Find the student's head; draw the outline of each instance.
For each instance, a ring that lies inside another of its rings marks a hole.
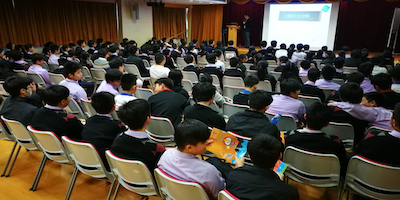
[[[322,71],[322,75],[325,80],[332,80],[336,73],[336,72],[335,68],[330,65],[327,64],[327,65],[323,67]]]
[[[196,44],[198,41],[198,39],[193,39],[192,43],[193,41],[193,44]]]
[[[211,104],[214,99],[214,97],[216,89],[212,84],[207,82],[202,82],[204,83],[199,83],[194,86],[193,89],[193,96],[196,102],[208,102]]]
[[[171,53],[169,49],[164,49],[162,53],[166,56],[166,57],[170,55],[170,53]]]
[[[64,76],[72,80],[78,81],[82,79],[82,77],[81,66],[78,64],[74,62],[67,62],[64,66],[63,72]]]
[[[361,83],[362,83],[364,79],[364,75],[360,72],[354,72],[350,74],[347,77],[347,82],[351,82],[355,83],[359,85],[361,85]]]
[[[244,85],[248,90],[249,88],[251,92],[254,92],[257,88],[259,82],[259,78],[255,75],[252,74],[250,75],[246,77],[245,77],[244,81]]]
[[[276,47],[277,45],[277,41],[276,40],[272,40],[271,43],[271,44],[272,47]]]
[[[240,62],[242,63],[246,63],[248,60],[248,58],[246,54],[240,54],[239,57]]]
[[[49,87],[48,87],[43,90],[42,91],[41,95],[42,99],[46,104],[63,108],[67,106],[71,100],[69,95],[70,95],[69,89],[64,86],[58,85],[53,85]]]
[[[351,53],[351,57],[357,59],[361,58],[362,54],[361,50],[359,49],[354,49]]]
[[[102,44],[104,40],[101,38],[97,38],[96,42],[98,45]]]
[[[210,74],[206,73],[202,74],[200,74],[199,77],[199,82],[207,82],[212,84],[213,83],[213,79]]]
[[[400,131],[400,103],[397,103],[395,106],[391,120],[391,124],[393,128],[397,131]]]
[[[383,73],[381,73],[371,77],[371,83],[378,92],[382,91],[389,90],[391,89],[392,81],[390,75]]]
[[[299,93],[301,88],[301,85],[298,80],[291,78],[287,78],[289,79],[284,79],[281,83],[281,93],[283,94],[291,97],[297,99]]]
[[[307,128],[314,130],[319,130],[328,125],[333,115],[333,110],[328,106],[320,102],[316,102],[311,105],[307,110],[305,118],[307,123]]]
[[[396,67],[390,70],[389,69],[389,74],[391,77],[394,83],[395,82],[400,82],[400,66],[396,66]]]
[[[71,49],[75,49],[76,47],[77,46],[73,43],[70,43],[68,44]]]
[[[286,45],[287,44],[283,43],[280,45],[280,49],[286,49]]]
[[[34,48],[32,44],[28,43],[24,45],[24,47],[25,51],[29,52],[33,52],[34,50]]]
[[[139,48],[135,46],[133,46],[129,48],[129,51],[131,55],[138,55],[139,53]]]
[[[209,140],[210,134],[210,130],[207,125],[200,121],[195,119],[187,119],[182,122],[178,124],[175,130],[174,138],[177,145],[179,151],[195,155],[200,155],[205,153],[206,147],[214,141]]]
[[[267,46],[267,42],[266,41],[262,41],[260,45],[262,48],[268,47]]]
[[[119,108],[118,112],[118,116],[122,122],[126,124],[132,130],[140,130],[145,128],[150,122],[150,105],[146,100],[142,99],[137,99],[130,101]]]
[[[34,53],[36,54],[33,54],[31,59],[33,64],[40,65],[41,67],[44,63],[44,56],[40,54]]]
[[[262,90],[257,90],[253,92],[252,92],[249,97],[249,103],[248,101],[250,108],[251,109],[264,113],[266,109],[267,110],[269,106],[272,102],[273,100],[270,94],[267,93],[269,92]]]
[[[92,95],[91,100],[91,104],[95,111],[99,114],[110,114],[115,108],[115,104],[114,95],[108,92],[100,92]]]
[[[306,60],[303,60],[301,63],[301,68],[303,68],[305,70],[310,69],[310,61]]]
[[[372,63],[370,62],[365,62],[361,64],[358,67],[358,71],[364,74],[365,77],[369,77],[370,76],[372,72],[374,67]]]
[[[106,82],[114,86],[119,87],[121,85],[120,80],[123,74],[122,72],[117,69],[109,69],[105,75],[105,78]]]
[[[155,60],[157,65],[164,65],[166,60],[165,56],[163,54],[159,53],[158,52],[155,56]]]
[[[289,61],[288,57],[284,56],[278,58],[279,62],[278,64],[280,65]]]
[[[111,53],[118,53],[119,49],[119,45],[113,45],[107,50]]]
[[[69,50],[68,52],[68,56],[66,57],[69,57],[73,59],[77,56],[75,56],[76,54],[76,50]]]
[[[375,67],[375,65],[379,65],[381,63],[381,59],[382,60],[380,55],[376,55],[374,56],[370,59],[371,64],[372,63]]]
[[[99,49],[98,52],[99,57],[106,58],[107,54],[108,56],[108,51],[106,49],[102,48],[103,49]]]
[[[234,41],[230,40],[229,42],[228,40],[228,45],[231,46],[235,45],[234,44]]]
[[[345,58],[337,57],[339,58],[335,58],[333,63],[335,68],[338,69],[342,69],[344,65],[345,60],[343,59]]]
[[[240,61],[239,60],[237,57],[232,57],[234,58],[231,58],[229,62],[231,67],[238,67]]]
[[[299,45],[298,43],[296,47],[298,51],[301,51],[303,48],[304,47],[303,44],[300,43]]]
[[[121,76],[121,86],[123,90],[129,92],[131,94],[135,93],[135,92],[137,88],[136,84],[137,80],[137,79],[136,75],[127,73]]]
[[[328,47],[326,46],[322,46],[321,50],[326,52],[328,49]]]
[[[320,69],[314,68],[312,68],[308,71],[307,76],[308,80],[314,82],[315,82],[320,78],[321,74],[322,73],[318,70]]]
[[[220,50],[215,50],[215,52],[214,52],[218,60],[220,59],[222,55],[222,51]]]
[[[59,46],[55,44],[53,44],[50,46],[50,50],[52,54],[59,54]]]
[[[23,56],[22,52],[18,50],[12,50],[9,55],[11,60],[16,61],[22,60]]]
[[[29,97],[35,90],[36,89],[32,79],[28,77],[15,76],[11,76],[6,79],[4,85],[4,89],[13,97]]]
[[[340,87],[339,92],[340,99],[345,102],[353,103],[354,104],[358,104],[361,102],[363,95],[363,91],[361,87],[358,84],[354,83],[346,83]]]
[[[188,64],[189,64],[193,63],[194,59],[195,58],[191,57],[193,56],[188,54],[184,56],[184,61]]]
[[[121,72],[125,71],[124,70],[124,60],[121,58],[116,58],[112,60],[109,63],[110,68],[112,69],[116,69],[120,71]]]
[[[174,86],[181,86],[182,84],[183,75],[181,71],[182,70],[178,70],[174,69],[172,71],[171,69],[168,77],[169,78],[174,81],[173,82]]]
[[[77,42],[78,46],[83,47],[86,45],[85,41],[83,40],[78,40]]]
[[[379,107],[383,105],[385,100],[385,96],[381,93],[376,92],[372,92],[370,93],[366,93],[362,98],[361,105],[363,105],[367,107]]]
[[[81,63],[85,63],[86,65],[86,61],[90,59],[90,56],[88,52],[84,51],[83,50],[80,56],[80,59]]]
[[[208,43],[210,46],[214,45],[214,40],[212,39],[208,41]]]
[[[206,56],[207,62],[211,64],[215,64],[216,60],[216,54],[212,53],[210,54],[209,54]]]
[[[256,63],[260,62],[263,58],[263,54],[259,53],[257,53],[252,57],[254,58],[254,62]]]
[[[155,88],[154,90],[157,95],[160,91],[161,92],[166,89],[172,89],[174,86],[173,80],[169,78],[161,78],[155,81]]]
[[[94,44],[94,40],[89,40],[88,43],[89,48],[90,47],[94,47],[95,43]]]

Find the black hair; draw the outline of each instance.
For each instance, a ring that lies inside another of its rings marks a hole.
[[[121,120],[123,123],[127,124],[129,128],[133,130],[142,129],[148,117],[150,117],[150,105],[146,100],[142,99],[137,99],[130,101],[119,108],[118,112],[118,116]]]
[[[304,50],[309,50],[310,48],[311,47],[307,44],[304,45]]]
[[[234,43],[234,41],[230,40],[229,42],[228,40],[228,45],[233,45]]]
[[[193,95],[194,99],[198,102],[205,101],[209,101],[215,94],[216,88],[211,83],[207,82],[197,83],[193,88]]]
[[[215,53],[217,58],[218,58],[222,55],[222,51],[218,49],[214,51],[216,52],[213,53]]]
[[[293,78],[287,78],[289,79],[284,79],[281,83],[281,90],[282,94],[287,95],[289,96],[291,92],[296,92],[300,90],[301,89],[301,85],[298,80],[297,80]]]
[[[109,62],[109,65],[112,70],[113,69],[119,69],[120,66],[123,66],[124,62],[125,61],[121,58],[116,58],[112,60]]]
[[[238,66],[240,62],[238,58],[236,57],[232,57],[234,58],[231,58],[229,62],[231,67],[237,67]]]
[[[207,141],[209,139],[210,135],[210,130],[207,125],[200,121],[195,119],[185,119],[184,121],[178,124],[175,130],[174,138],[177,145],[178,149],[182,151],[184,150],[186,145],[196,145],[201,142],[203,143]]]
[[[302,46],[304,45],[300,43],[299,45],[298,43],[296,47],[298,51],[302,50],[304,46]]]
[[[210,74],[206,73],[202,73],[204,74],[199,75],[199,82],[208,82],[212,84],[213,80],[213,79]]]
[[[394,69],[389,70],[389,75],[396,81],[400,81],[400,66],[397,66],[393,68]]]
[[[84,40],[78,40],[77,43],[80,47],[84,42]]]
[[[359,59],[357,58],[361,58],[362,54],[361,50],[359,49],[354,49],[351,53],[351,57],[354,58]]]
[[[373,66],[374,67],[372,63],[370,62],[365,62],[361,64],[358,67],[358,71],[364,74],[365,77],[369,77],[371,74],[373,70]]]
[[[307,60],[303,60],[300,65],[301,65],[302,68],[306,70],[309,69],[310,69],[310,61]]]
[[[71,57],[76,56],[76,50],[69,50],[68,52],[68,56],[66,57]]]
[[[170,54],[170,50],[167,48],[168,49],[164,49],[162,53],[164,54],[162,55],[168,56]]]
[[[62,45],[60,48],[62,52],[66,52],[66,50],[70,47],[67,45]]]
[[[127,91],[131,89],[135,84],[136,86],[137,79],[136,75],[128,73],[129,74],[126,74],[122,75],[120,81],[121,79],[121,85],[122,89]]]
[[[307,127],[314,130],[319,130],[328,125],[333,115],[333,110],[328,106],[327,105],[320,102],[314,102],[308,109],[306,113],[306,119]]]
[[[171,89],[174,87],[174,84],[172,79],[168,78],[161,78],[157,80],[156,79],[155,84],[160,84],[158,85],[164,84],[166,88]]]
[[[276,40],[272,40],[271,43],[271,44],[272,47],[276,47],[277,45],[277,41]]]
[[[392,118],[398,123],[399,126],[400,124],[399,125],[400,120],[400,102],[396,104],[394,109]],[[399,128],[398,126],[397,128]]]
[[[325,80],[332,80],[336,73],[336,72],[335,68],[330,65],[327,64],[327,65],[323,67],[322,71],[322,75]]]
[[[139,49],[139,48],[135,46],[132,46],[129,48],[129,53],[130,51],[131,55],[135,55],[136,53]]]
[[[308,72],[307,76],[310,81],[314,82],[320,78],[321,74],[320,70],[316,68],[311,68]]]
[[[281,141],[274,137],[266,134],[259,134],[250,141],[247,148],[248,154],[249,154],[254,165],[257,167],[263,168],[270,169],[274,167],[281,154],[284,150],[284,146]]]
[[[280,45],[280,49],[286,49],[286,45],[287,44],[283,43]]]
[[[173,70],[170,70],[168,78],[169,78],[174,81],[173,82],[174,86],[181,86],[182,84],[183,75],[181,71],[176,69],[171,69]]]
[[[100,92],[92,95],[91,100],[91,104],[95,111],[99,114],[109,114],[113,109],[115,104],[114,95],[108,92]]]
[[[81,70],[81,66],[78,64],[74,62],[67,62],[64,66],[63,73],[66,78],[68,78],[69,73],[70,74],[74,75],[80,68]]]
[[[21,51],[17,50],[12,50],[9,55],[10,57],[11,58],[15,61],[21,60],[23,57],[23,55]]]
[[[184,60],[187,64],[193,63],[193,59],[194,60],[192,56],[190,54],[186,54],[188,55],[185,55]]]
[[[101,38],[97,38],[96,43],[99,44],[103,43],[104,40]]]
[[[299,75],[299,70],[297,66],[293,63],[289,62],[287,62],[285,66],[284,64],[282,68],[282,73],[278,80],[281,81],[285,79],[292,78],[298,80],[299,83],[302,83],[300,78]]]
[[[48,43],[47,41],[44,45],[44,47],[46,47],[50,48],[51,45],[56,44],[50,41]]]
[[[209,53],[206,57],[208,63],[215,64],[216,60],[216,54],[212,53],[210,55]]]
[[[211,38],[208,42],[209,46],[210,45],[215,42],[214,41],[213,38],[212,40]]]
[[[15,75],[15,76],[8,77],[5,81],[4,85],[4,89],[13,97],[18,97],[20,94],[20,90],[23,89],[27,89],[27,86],[31,84],[33,81],[31,78],[27,77],[23,77]]]
[[[244,15],[245,16],[249,16],[246,12]]]
[[[74,43],[70,43],[68,44],[70,48],[72,48],[76,46]]]
[[[7,45],[6,43],[6,48],[12,50],[13,48],[13,43],[8,43]]]
[[[246,58],[247,58],[247,55],[245,54],[240,54],[239,57],[240,62],[241,61]]]
[[[282,56],[278,58],[280,62],[285,63],[289,61],[288,57],[286,56]]]
[[[61,101],[66,99],[68,98],[70,94],[69,89],[64,86],[58,85],[53,85],[49,87],[48,87],[43,90],[42,91],[41,96],[43,101],[47,104],[53,106],[57,106]]]
[[[250,75],[249,75],[246,77],[245,77],[244,81],[245,87],[252,87],[257,84],[258,84],[260,80],[259,79],[258,77],[252,74]]]
[[[31,59],[33,64],[36,64],[37,61],[41,61],[44,60],[44,56],[40,54],[36,53],[32,55]]]
[[[163,54],[159,53],[158,52],[155,56],[156,65],[157,63],[158,65],[162,63],[165,59],[165,56]]]
[[[363,91],[361,87],[358,84],[350,82],[345,84],[340,87],[339,92],[340,99],[345,102],[353,103],[354,104],[358,104],[361,102],[363,95]]]
[[[260,46],[265,48],[266,46],[267,48],[267,42],[265,41],[261,41]]]
[[[120,81],[121,77],[122,77],[123,73],[117,69],[109,69],[105,75],[105,78],[106,82]]]
[[[197,39],[193,39],[193,44],[195,44],[199,41]]]
[[[381,93],[375,92],[372,92],[364,94],[364,96],[368,101],[369,102],[375,101],[376,105],[379,107],[383,105],[385,101],[385,96]]]
[[[59,46],[55,44],[52,44],[50,47],[51,54],[52,53],[54,53],[59,50]]]
[[[117,45],[113,45],[107,50],[112,53],[116,53],[117,50],[119,50],[119,46]]]
[[[89,47],[93,47],[94,45],[94,41],[93,40],[89,40],[87,44]]]
[[[32,49],[33,45],[29,43],[28,43],[24,45],[24,48],[27,52],[31,47]]]
[[[350,74],[347,77],[347,82],[351,82],[355,83],[359,85],[363,82],[364,78],[364,75],[360,72],[354,72]]]
[[[257,110],[261,110],[268,106],[272,103],[273,99],[270,94],[266,91],[262,90],[257,90],[255,91],[249,95],[249,104],[250,108]]]
[[[344,65],[345,60],[343,59],[345,58],[337,57],[339,58],[335,58],[333,62],[336,69],[342,69]]]
[[[391,87],[392,83],[392,79],[390,75],[383,73],[381,73],[371,77],[371,84],[378,87],[382,90],[389,90]]]
[[[370,62],[374,65],[379,65],[380,64],[382,59],[380,55],[377,55],[373,56],[370,60]]]

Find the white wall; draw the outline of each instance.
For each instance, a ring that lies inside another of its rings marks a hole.
[[[127,38],[130,40],[135,40],[138,44],[140,46],[153,37],[153,26],[152,7],[147,6],[143,0],[122,0],[121,10],[122,22],[122,32],[123,38]],[[135,3],[139,3],[139,19],[134,23],[132,19],[131,7],[131,3]]]

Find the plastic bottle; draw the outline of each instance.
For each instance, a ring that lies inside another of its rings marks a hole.
[[[280,121],[282,114],[280,113],[276,115],[271,119],[271,123],[276,124]]]

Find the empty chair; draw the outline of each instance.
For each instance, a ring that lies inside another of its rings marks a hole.
[[[33,81],[34,82],[39,85],[44,86],[46,86],[46,84],[42,77],[37,73],[27,72],[26,73]]]
[[[239,87],[227,85],[225,85],[223,91],[223,95],[224,97],[228,97],[229,99],[233,99],[234,95],[238,94],[240,92],[245,88],[243,87]]]
[[[104,69],[98,69],[92,68],[90,69],[93,77],[99,85],[103,80],[105,80],[105,76],[106,72]]]
[[[149,137],[153,140],[157,142],[164,143],[170,143],[174,141],[174,134],[175,130],[173,126],[171,121],[168,118],[151,116],[151,119],[150,124],[146,127],[146,131]]]
[[[91,101],[86,99],[81,98],[81,102],[82,108],[84,113],[87,117],[88,118],[96,114],[96,112],[92,105],[91,106]]]
[[[257,70],[253,70],[247,69],[249,70],[246,70],[245,74],[246,76],[253,75],[257,75]]]
[[[49,71],[52,72],[53,72],[59,68],[59,65],[55,64],[48,64]]]
[[[31,190],[35,191],[39,182],[42,173],[48,159],[61,163],[71,163],[71,162],[65,149],[60,140],[53,132],[47,131],[42,131],[36,130],[32,127],[28,125],[28,129],[31,134],[32,138],[36,143],[38,147],[42,150],[43,154],[43,156],[40,164],[39,165],[37,172],[31,187]]]
[[[49,73],[50,80],[52,85],[58,85],[61,81],[65,80],[65,77],[61,74],[59,74]]]
[[[198,83],[198,77],[196,73],[192,71],[182,71],[183,79],[189,80],[194,84]]]
[[[224,87],[225,85],[241,87],[244,87],[244,82],[242,78],[240,77],[227,76],[223,76],[222,80],[223,82]]]
[[[146,80],[150,80],[150,77],[142,77],[138,68],[135,64],[125,64],[124,67],[126,72],[131,73],[137,76],[140,80],[144,81]]]
[[[135,96],[140,99],[143,99],[148,100],[153,94],[154,96],[154,92],[152,90],[144,88],[137,88],[136,93],[135,91]]]
[[[181,68],[185,68],[183,67],[187,66],[187,64],[184,60],[184,58],[180,57],[178,57],[177,60],[176,64]]]
[[[143,162],[134,160],[129,160],[121,158],[116,156],[109,150],[107,150],[106,153],[107,160],[110,166],[112,172],[115,178],[118,183],[116,187],[113,199],[115,199],[117,195],[120,184],[121,185],[128,190],[138,194],[146,196],[157,195],[157,189],[155,181],[152,175],[147,167]],[[110,188],[111,192],[113,188]]]
[[[328,126],[321,129],[323,132],[329,135],[335,135],[339,137],[341,139],[346,150],[351,150],[353,146],[354,140],[354,129],[352,125],[347,123],[344,123],[330,122]]]
[[[88,118],[86,114],[83,111],[79,105],[76,101],[76,100],[71,98],[71,99],[67,107],[63,109],[68,113],[74,114],[77,118],[81,118],[86,119]]]
[[[280,121],[276,124],[278,129],[278,130],[283,131],[297,130],[297,126],[295,121],[293,117],[294,116],[286,115],[282,115]],[[273,113],[267,112],[264,114],[266,114],[269,120],[271,120],[276,114],[277,113]]]
[[[182,82],[181,80],[183,88],[190,94],[192,93],[193,84],[192,83],[190,80],[182,79]]]
[[[370,198],[373,199],[385,200],[392,199],[400,199],[400,167],[395,167],[389,166],[385,164],[381,164],[370,160],[357,155],[351,158],[348,164],[347,173],[345,178],[344,191],[349,190]]]
[[[316,102],[321,102],[321,100],[317,97],[308,96],[298,95],[298,100],[302,101],[307,109],[309,107]]]
[[[230,117],[235,114],[235,113],[245,111],[248,107],[249,109],[249,106],[236,104],[231,103],[227,102],[224,102],[223,107],[223,114],[228,117]]]
[[[279,79],[282,73],[283,72],[279,72],[271,71],[268,73],[271,74],[277,81]]]
[[[357,72],[358,71],[357,67],[344,67],[342,68],[343,74],[350,74],[354,72]]]
[[[220,191],[218,195],[218,200],[240,200],[225,189],[221,191]]]
[[[345,80],[343,79],[341,79],[333,78],[332,81],[333,82],[338,84],[342,86],[343,85],[345,84]]]
[[[272,92],[272,86],[270,82],[271,81],[265,80],[263,81],[259,81],[257,88],[257,90],[264,90],[270,92]]]
[[[326,88],[319,88],[322,89],[325,95],[325,99],[329,99],[328,98],[335,90],[334,89]]]
[[[24,77],[28,77],[28,76],[25,70],[12,70],[16,73],[17,73],[18,76]]]
[[[66,136],[62,136],[62,141],[70,159],[73,161],[75,167],[72,176],[65,198],[65,200],[68,200],[72,192],[74,185],[79,171],[89,176],[96,178],[106,178],[113,181],[111,187],[112,189],[115,183],[115,179],[111,173],[107,171],[97,151],[93,145],[89,143],[83,142],[78,142],[70,139]],[[112,192],[111,189],[106,200],[110,199]]]
[[[158,185],[160,195],[164,199],[168,199],[183,200],[192,199],[201,200],[209,200],[206,192],[200,184],[198,183],[187,181],[180,180],[170,176],[160,169],[158,167],[155,171],[154,175]]]

